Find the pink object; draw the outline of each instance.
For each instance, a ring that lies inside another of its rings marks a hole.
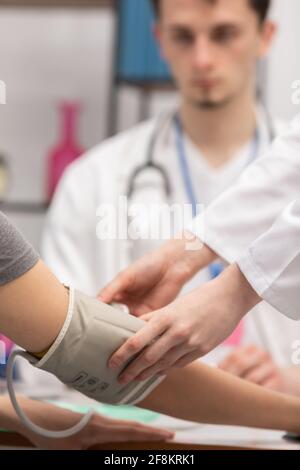
[[[5,346],[5,351],[7,357],[15,344],[9,339],[4,336],[5,335],[0,334],[0,340]]]
[[[244,328],[243,321],[241,321],[230,337],[226,340],[223,344],[227,346],[236,346],[234,347],[240,346],[243,338],[244,332]]]
[[[67,166],[84,153],[84,149],[78,144],[76,135],[78,114],[80,110],[80,104],[73,102],[63,102],[60,106],[62,117],[62,137],[60,143],[55,148],[50,151],[48,159],[48,171],[47,192],[48,202],[52,199],[55,189],[61,177]]]

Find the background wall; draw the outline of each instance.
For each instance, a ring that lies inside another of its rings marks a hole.
[[[0,9],[0,29],[1,33],[0,50],[0,75],[7,85],[7,105],[0,105],[0,152],[8,158],[13,177],[8,200],[44,202],[46,190],[46,158],[53,145],[58,143],[60,127],[60,123],[57,105],[62,99],[72,99],[79,100],[83,106],[80,122],[80,141],[84,148],[90,148],[105,137],[107,129],[107,113],[110,90],[112,63],[112,35],[114,19],[111,9],[87,10],[68,10]],[[33,216],[12,214],[12,217],[28,238],[38,247],[43,216]]]
[[[287,119],[291,118],[300,111],[299,107],[292,104],[291,99],[292,91],[291,86],[293,81],[300,79],[300,64],[299,55],[300,33],[299,23],[300,13],[300,4],[299,0],[274,0],[273,17],[277,22],[279,27],[277,39],[268,64],[268,77],[267,94],[270,110],[277,115]]]
[[[108,7],[97,10],[44,10],[0,9],[0,29],[1,33],[0,50],[0,80],[5,80],[7,87],[7,105],[0,105],[0,150],[9,160],[13,175],[9,196],[10,200],[43,202],[45,197],[45,186],[46,158],[50,148],[59,140],[59,117],[56,104],[63,98],[79,99],[83,105],[80,126],[80,142],[86,148],[90,148],[106,136],[111,92],[111,77],[113,58],[113,40],[115,23],[113,13]],[[300,110],[291,103],[291,83],[300,77],[300,63],[297,52],[297,46],[300,42],[300,30],[297,25],[300,14],[300,0],[274,0],[274,16],[279,22],[279,35],[268,63],[267,83],[265,87],[268,106],[276,115],[288,119]],[[124,129],[138,121],[139,95],[134,89],[124,87],[120,93],[121,110],[118,119],[118,129]],[[44,216],[12,214],[13,219],[34,245],[38,248]],[[174,93],[160,93],[153,94],[149,114],[156,114],[161,108],[172,107],[177,99]]]

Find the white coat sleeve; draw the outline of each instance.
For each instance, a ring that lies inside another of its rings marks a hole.
[[[241,270],[256,292],[266,301],[282,313],[295,320],[300,320],[300,200],[290,203],[280,215],[270,229],[253,243],[238,263]]]
[[[94,295],[99,289],[99,285],[95,285],[99,276],[94,260],[96,240],[96,221],[95,208],[90,189],[93,182],[92,172],[78,161],[67,169],[59,184],[47,216],[41,246],[41,253],[44,260],[60,281],[79,289],[87,294]]]
[[[255,240],[269,229],[279,215],[291,201],[300,199],[300,115],[298,115],[291,124],[286,133],[276,139],[265,156],[255,162],[249,167],[245,171],[234,186],[224,193],[201,214],[194,221],[188,228],[223,259],[231,263],[236,261]]]

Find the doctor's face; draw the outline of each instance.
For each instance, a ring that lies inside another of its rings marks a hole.
[[[257,60],[267,53],[276,27],[270,22],[261,23],[257,13],[251,6],[249,0],[161,0],[161,13],[155,29],[156,36],[160,44],[162,53],[169,64],[176,82],[184,99],[198,107],[211,108],[222,106],[254,86]]]

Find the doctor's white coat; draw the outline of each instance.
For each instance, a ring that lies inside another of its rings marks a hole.
[[[287,316],[295,320],[300,320],[300,115],[298,115],[286,132],[277,138],[265,156],[248,167],[235,185],[217,199],[206,212],[194,220],[192,229],[195,234],[201,234],[202,240],[228,262],[238,261],[243,272],[256,290],[264,299]]]

